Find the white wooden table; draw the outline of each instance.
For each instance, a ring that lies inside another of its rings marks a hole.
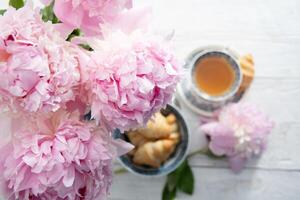
[[[300,200],[300,194],[300,50],[300,0],[294,0],[164,0],[136,0],[136,5],[152,5],[154,13],[154,26],[160,31],[176,30],[174,45],[178,56],[183,58],[196,47],[209,44],[219,44],[231,46],[238,49],[242,53],[253,53],[256,63],[256,78],[249,92],[244,100],[256,103],[268,113],[277,123],[276,127],[270,136],[268,148],[265,154],[260,159],[248,163],[246,169],[241,173],[237,175],[231,172],[227,167],[227,162],[210,160],[206,157],[199,155],[190,160],[196,180],[194,196],[179,194],[179,200],[268,200]],[[112,200],[160,200],[165,178],[143,178],[128,173],[115,176],[110,198]],[[197,130],[198,117],[183,108],[189,119],[189,125],[192,130],[192,150],[202,148],[206,145],[202,133]],[[0,7],[3,7],[7,0],[0,0]]]
[[[210,44],[219,44],[231,46],[237,49],[242,53],[253,53],[256,63],[256,78],[249,92],[244,100],[255,103],[269,114],[276,123],[276,127],[269,137],[268,149],[260,159],[247,164],[247,168],[241,173],[237,175],[231,172],[227,167],[227,162],[211,160],[204,156],[196,156],[190,161],[196,178],[195,192],[193,196],[179,195],[178,200],[296,200],[300,200],[300,0],[294,0],[164,0],[140,0],[135,3],[141,5],[147,4],[153,6],[155,22],[155,27],[162,31],[175,30],[174,45],[178,56],[185,58],[190,51],[200,46]],[[165,178],[142,178],[128,174],[115,175],[110,200],[160,200]],[[198,117],[185,111],[189,118],[190,126],[192,130],[192,148],[196,149],[206,146],[205,141],[201,132],[197,131]]]

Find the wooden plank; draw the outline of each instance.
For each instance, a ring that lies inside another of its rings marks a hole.
[[[249,37],[264,36],[268,36],[273,39],[279,38],[292,37],[299,38],[300,27],[295,25],[299,22],[300,16],[298,10],[300,6],[300,2],[296,0],[280,1],[264,0],[266,1],[254,0],[233,0],[225,2],[221,0],[189,0],[189,2],[178,0],[166,0],[162,1],[158,0],[154,0],[150,2],[146,0],[142,0],[140,1],[135,1],[135,4],[140,5],[151,5],[153,8],[154,25],[164,30],[173,29],[179,32],[183,30],[187,32],[188,31],[202,33],[206,35],[226,35],[234,39],[236,35],[240,38],[244,36]]]
[[[235,49],[242,55],[248,53],[253,54],[255,62],[256,72],[256,77],[267,77],[280,78],[284,77],[289,78],[300,78],[300,39],[296,41],[289,41],[289,40],[281,42],[271,41],[266,40],[242,39],[237,38],[233,39],[229,39],[223,36],[202,36],[196,32],[193,32],[193,34],[178,33],[174,39],[174,46],[177,54],[180,58],[185,59],[188,54],[193,50],[199,47],[208,45],[213,44],[219,44],[231,47]]]
[[[268,169],[272,170],[277,169],[281,169],[300,170],[300,160],[298,154],[299,154],[300,138],[298,132],[299,132],[300,124],[280,124],[272,133],[269,137],[268,146],[266,151],[260,158],[254,159],[247,163],[247,168],[254,169]],[[228,167],[227,161],[210,159],[203,155],[198,155],[191,159],[191,164],[196,167],[197,166],[201,167],[205,166],[218,167]],[[203,133],[199,132],[198,135]]]
[[[299,105],[300,99],[300,79],[264,79],[256,78],[248,93],[245,97],[245,100],[255,103],[261,108],[267,112],[278,124],[288,122],[293,122],[300,123],[300,109]]]
[[[231,2],[225,3],[219,0],[201,0],[203,1],[192,0],[188,3],[180,0],[166,0],[162,1],[156,0],[151,2],[143,0],[134,2],[139,6],[146,4],[153,6],[154,18],[153,27],[161,32],[168,33],[175,29],[174,45],[177,55],[183,59],[194,49],[200,46],[211,44],[220,44],[233,47],[243,54],[248,52],[253,53],[256,63],[257,77],[277,77],[300,78],[300,27],[298,24],[300,17],[296,9],[300,4],[298,0],[280,1],[269,1],[250,0],[242,1],[232,0]],[[0,7],[6,7],[6,2],[1,1]],[[34,1],[36,6],[40,5],[39,1]]]
[[[235,47],[243,53],[252,52],[256,61],[257,77],[246,99],[257,104],[270,114],[277,124],[276,128],[270,136],[268,150],[260,160],[253,161],[247,164],[247,169],[237,176],[228,170],[226,162],[210,160],[203,156],[197,156],[191,160],[196,178],[196,191],[193,197],[181,195],[179,199],[189,199],[193,200],[206,199],[241,199],[246,200],[251,199],[294,200],[299,199],[300,191],[300,158],[298,154],[300,145],[300,112],[299,108],[300,96],[300,28],[299,24],[300,18],[300,1],[296,0],[275,1],[271,0],[232,0],[228,1],[216,0],[191,0],[187,1],[177,0],[143,0],[134,2],[139,5],[149,4],[153,6],[154,16],[154,26],[161,32],[166,32],[175,29],[174,46],[178,55],[183,58],[192,50],[197,47],[208,44],[222,44]],[[165,178],[154,178],[146,179],[128,174],[115,176],[110,200],[138,200],[142,199],[156,200],[160,199],[161,191]],[[193,132],[191,151],[202,147],[207,144],[202,133],[197,131],[199,118],[191,113],[186,112],[190,127]],[[0,7],[5,3],[1,0]]]
[[[238,175],[234,174],[226,169],[202,168],[192,168],[196,178],[195,193],[193,196],[179,195],[178,199],[183,200],[216,199],[229,200],[236,199],[251,200],[255,199],[260,200],[270,199],[275,200],[298,200],[300,193],[300,171],[276,171],[254,170],[250,169],[244,171]],[[164,182],[164,178],[144,178],[132,175],[132,174],[115,175],[110,197],[109,200],[157,200],[161,199],[161,193]]]
[[[266,112],[275,121],[276,125],[269,137],[269,143],[268,148],[263,156],[259,160],[255,160],[247,164],[247,167],[253,168],[274,169],[300,169],[300,157],[298,155],[300,144],[300,134],[298,134],[300,126],[300,108],[298,105],[300,101],[300,88],[299,90],[300,80],[295,79],[263,79],[257,78],[244,100],[256,104]],[[205,136],[203,134],[199,129],[200,123],[200,117],[190,112],[183,103],[180,103],[182,111],[187,119],[188,125],[191,131],[191,145],[190,152],[203,148],[207,145]],[[211,160],[204,156],[198,156],[191,161],[194,166],[216,166],[223,167],[227,166],[227,162]]]
[[[255,58],[257,69],[257,76],[262,77],[300,77],[300,27],[298,23],[300,20],[300,16],[296,9],[300,7],[299,1],[295,0],[283,1],[235,0],[225,2],[218,0],[190,0],[189,2],[178,0],[165,0],[163,1],[155,0],[150,2],[153,7],[154,17],[153,27],[164,33],[175,29],[174,46],[178,55],[183,59],[195,48],[209,44],[220,44],[233,47],[237,49],[242,53],[253,53]],[[151,4],[145,0],[136,2],[138,4]]]

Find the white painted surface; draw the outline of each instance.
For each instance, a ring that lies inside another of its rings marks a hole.
[[[174,46],[179,57],[184,58],[195,48],[208,44],[219,44],[231,46],[237,49],[242,53],[253,53],[256,64],[256,78],[244,100],[255,103],[269,114],[276,123],[276,127],[269,138],[268,149],[261,158],[248,163],[246,169],[240,174],[233,174],[227,167],[227,163],[223,161],[216,161],[200,155],[193,158],[191,162],[196,179],[196,187],[194,196],[179,195],[178,200],[266,200],[300,200],[300,194],[300,64],[300,0],[294,0],[202,0],[154,0],[150,1],[140,0],[137,4],[147,4],[153,6],[155,25],[160,31],[166,31],[175,30]],[[131,174],[115,175],[110,200],[161,200],[161,193],[165,179],[161,178],[150,179],[137,177]],[[197,131],[198,117],[189,113],[189,125],[192,129],[193,150],[203,147],[206,143],[201,132]]]
[[[293,171],[276,171],[266,170],[248,169],[244,170],[242,174],[236,175],[226,169],[206,167],[194,167],[193,171],[197,180],[195,187],[195,192],[193,196],[190,196],[182,194],[178,195],[178,200],[225,200],[275,200],[279,199],[294,200],[299,200],[299,185],[300,173]],[[111,199],[116,200],[157,200],[161,199],[161,191],[163,187],[164,180],[163,178],[145,179],[131,175],[124,174],[115,177]]]
[[[195,195],[191,196],[179,195],[178,200],[231,200],[235,199],[242,200],[300,200],[300,67],[300,0],[294,0],[176,0],[137,0],[136,5],[152,5],[154,13],[154,26],[160,31],[167,31],[175,30],[174,46],[179,57],[183,58],[196,47],[208,44],[219,44],[232,46],[242,53],[251,53],[255,56],[257,76],[249,92],[244,100],[256,103],[270,115],[277,123],[276,127],[270,136],[268,149],[262,157],[247,164],[247,168],[241,173],[237,175],[228,170],[226,162],[210,160],[204,156],[196,156],[191,161],[196,179]],[[164,182],[164,178],[143,178],[128,174],[115,175],[110,200],[159,200]],[[197,131],[198,117],[185,110],[192,128],[193,150],[203,147],[206,143],[201,132]],[[5,6],[6,0],[0,0],[0,7]]]

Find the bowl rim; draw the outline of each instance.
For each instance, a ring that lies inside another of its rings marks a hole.
[[[214,102],[221,102],[230,99],[238,90],[242,82],[242,70],[238,60],[237,55],[233,49],[229,48],[229,47],[217,45],[219,46],[213,45],[209,45],[211,46],[207,46],[200,48],[196,49],[190,53],[190,54],[186,60],[187,68],[188,66],[189,75],[192,79],[192,90],[200,97],[207,101]],[[221,95],[216,96],[212,96],[203,91],[196,86],[194,82],[193,71],[194,73],[196,63],[201,59],[208,55],[213,53],[221,55],[232,62],[232,63],[231,67],[235,69],[236,78],[234,82],[229,91]]]
[[[160,173],[154,174],[148,174],[140,173],[134,170],[129,166],[124,163],[121,158],[123,156],[118,157],[118,162],[128,171],[135,175],[142,177],[162,177],[169,174],[174,171],[183,163],[187,156],[188,152],[190,148],[190,131],[186,121],[186,117],[184,113],[180,112],[180,110],[176,105],[172,104],[168,104],[162,109],[166,109],[169,106],[173,109],[177,111],[177,112],[181,117],[184,124],[186,128],[186,132],[187,142],[186,147],[183,154],[181,158],[177,160],[177,162],[169,169]],[[116,131],[115,129],[114,133]]]

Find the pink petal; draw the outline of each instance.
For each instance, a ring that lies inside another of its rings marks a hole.
[[[65,187],[71,187],[73,185],[75,177],[75,170],[73,166],[68,167],[70,168],[65,169],[65,174],[63,178],[63,183]]]
[[[40,0],[43,4],[48,5],[54,0]]]
[[[117,152],[117,156],[120,156],[125,154],[132,150],[135,147],[130,143],[124,141],[124,140],[118,139],[116,139],[112,141],[112,145],[113,143],[116,148]]]
[[[53,184],[58,182],[63,176],[64,175],[63,172],[63,166],[58,164],[53,168],[53,170],[49,172],[49,183]]]
[[[40,151],[45,154],[50,154],[51,153],[51,149],[52,143],[51,141],[46,141],[41,144],[41,148]]]
[[[209,136],[210,136],[210,140],[209,147],[214,154],[222,156],[223,155],[231,155],[234,151],[234,149],[236,142],[233,131],[229,128],[228,127],[216,122],[212,122],[204,125],[201,128],[204,133]]]
[[[29,153],[25,155],[22,159],[25,163],[31,167],[32,167],[38,162],[37,158],[35,154],[34,154]]]
[[[229,163],[232,170],[236,173],[240,172],[245,166],[247,160],[245,159],[247,158],[243,158],[238,156],[232,156],[234,157],[229,157]]]
[[[152,13],[152,9],[149,7],[145,7],[143,8],[134,8],[123,12],[119,14],[116,18],[111,24],[115,29],[120,29],[124,32],[127,33],[131,33],[135,30],[140,29],[146,30],[148,27],[149,23]]]
[[[56,1],[54,7],[54,11],[57,17],[64,23],[68,26],[75,28],[79,28],[82,22],[83,16],[84,16],[83,9],[84,8],[78,7],[74,9],[73,9],[72,5],[72,1],[65,1],[59,0],[61,1]]]
[[[57,23],[59,24],[55,24],[53,25],[56,30],[61,34],[61,37],[67,39],[70,34],[74,29],[74,27],[69,25],[65,23]]]
[[[0,49],[0,63],[4,61],[8,61],[7,60],[10,56],[11,55],[4,50]]]

